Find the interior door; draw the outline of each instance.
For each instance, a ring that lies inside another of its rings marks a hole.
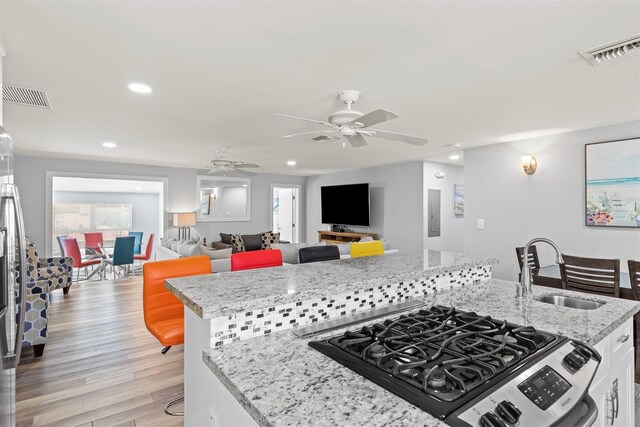
[[[294,232],[294,213],[293,209],[294,203],[294,193],[292,188],[281,188],[279,191],[280,208],[279,213],[279,223],[280,239],[286,241],[293,242]]]

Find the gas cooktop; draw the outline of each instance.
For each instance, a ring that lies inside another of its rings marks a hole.
[[[564,337],[540,331],[531,326],[518,326],[505,321],[447,307],[435,306],[368,325],[322,341],[311,341],[309,345],[372,381],[440,419],[444,419],[470,401],[498,387],[506,378],[532,364],[567,341]],[[501,408],[519,418],[520,410],[507,401]]]

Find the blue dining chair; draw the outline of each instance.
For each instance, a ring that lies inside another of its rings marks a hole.
[[[135,236],[129,236],[127,237],[116,237],[112,256],[103,261],[113,267],[112,268],[114,273],[114,280],[117,276],[122,277],[117,271],[117,267],[123,267],[125,270],[125,276],[128,271],[128,267],[134,263],[134,254]]]
[[[138,232],[130,231],[127,236],[134,236],[135,238],[134,250],[134,254],[141,254],[141,248],[142,242],[143,232]]]

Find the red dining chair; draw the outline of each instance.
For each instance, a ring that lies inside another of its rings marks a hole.
[[[246,252],[242,252],[236,253],[231,256],[231,271],[236,271],[272,267],[282,266],[282,254],[281,250],[272,249],[268,250],[261,250]]]
[[[154,236],[153,232],[149,237],[144,254],[138,254],[134,255],[134,260],[145,261],[149,261],[151,258],[153,250]]]
[[[91,233],[84,233],[85,243],[85,255],[89,257],[97,255],[101,256],[105,255],[101,248],[104,244],[102,232],[93,232]]]
[[[79,246],[75,238],[67,238],[60,241],[64,250],[65,256],[73,258],[73,268],[76,269],[76,282],[78,282],[80,277],[79,271],[81,268],[85,268],[85,278],[88,279],[89,278],[102,269],[95,269],[91,274],[87,276],[87,272],[86,268],[90,266],[101,265],[101,259],[83,259],[80,250]]]

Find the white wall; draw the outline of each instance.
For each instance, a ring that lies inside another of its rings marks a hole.
[[[23,156],[16,156],[15,178],[21,192],[26,231],[40,248],[45,248],[45,222],[51,220],[45,216],[46,184],[46,171],[164,178],[168,178],[168,189],[165,198],[166,213],[175,212],[195,211],[199,206],[196,188],[196,176],[199,171],[190,169],[76,160]],[[260,174],[251,178],[252,182],[251,197],[251,221],[239,222],[199,222],[192,232],[206,237],[208,242],[219,239],[219,232],[255,233],[270,230],[271,204],[270,183],[305,185],[305,177],[268,174]],[[166,214],[164,226],[166,230],[170,222]],[[165,236],[177,234],[173,228]],[[300,196],[304,203],[304,193]]]
[[[424,226],[423,224],[424,248],[426,249],[461,252],[464,250],[464,217],[459,215],[454,215],[454,184],[464,184],[464,172],[461,166],[430,162],[424,162],[424,192],[423,196],[424,200]],[[428,233],[428,189],[441,190],[441,232],[439,237],[427,237]],[[441,179],[437,179],[435,176],[436,171],[444,172],[445,176]]]
[[[546,237],[556,242],[564,253],[572,255],[620,259],[622,270],[626,271],[627,259],[640,259],[640,229],[585,227],[585,203],[584,146],[588,143],[630,138],[640,136],[640,121],[624,124],[573,132],[523,141],[493,145],[465,150],[464,157],[465,204],[464,245],[466,253],[496,256],[500,262],[493,271],[495,277],[516,280],[518,271],[515,247],[522,246],[533,237]],[[533,176],[526,175],[522,169],[520,155],[533,153],[538,161],[538,170]],[[537,245],[542,257],[541,264],[546,265],[554,262],[553,253],[543,245]],[[485,230],[476,229],[476,221],[479,217],[485,220]]]
[[[423,162],[413,162],[402,164],[348,171],[307,177],[306,188],[307,240],[311,242],[317,241],[317,230],[327,230],[328,225],[321,223],[321,205],[320,190],[321,186],[362,183],[369,183],[371,191],[371,202],[370,227],[350,227],[356,231],[377,233],[383,238],[391,239],[391,247],[405,251],[422,249],[423,241],[423,203],[422,199],[423,187]]]
[[[156,233],[156,240],[161,230],[161,225],[159,215],[159,208],[160,198],[158,194],[142,193],[85,192],[53,191],[53,203],[127,203],[132,205],[132,231],[143,231],[143,246],[151,233]]]

